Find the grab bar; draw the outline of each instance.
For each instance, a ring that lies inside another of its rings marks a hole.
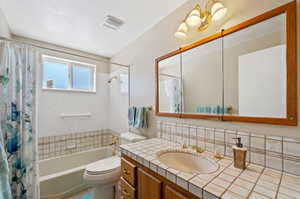
[[[68,118],[83,117],[91,117],[91,113],[79,114],[65,114],[63,113],[59,116],[64,119],[64,118]]]

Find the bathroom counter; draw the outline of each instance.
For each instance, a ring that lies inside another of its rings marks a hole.
[[[162,150],[172,149],[176,149],[180,148],[180,144],[173,143],[159,138],[155,138],[131,144],[121,145],[121,153],[136,161],[189,192],[200,198],[207,199],[221,198],[228,199],[265,199],[272,198],[285,199],[300,198],[300,177],[283,172],[267,168],[254,164],[247,164],[247,168],[244,170],[235,168],[233,165],[233,158],[226,157],[219,159],[214,158],[214,154],[208,152],[204,152],[200,154],[215,160],[219,163],[219,168],[216,172],[208,174],[192,174],[179,171],[168,167],[156,158],[156,153]]]

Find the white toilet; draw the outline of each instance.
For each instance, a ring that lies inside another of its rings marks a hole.
[[[114,157],[109,157],[87,165],[84,173],[83,178],[87,184],[92,186],[95,188],[94,199],[113,199],[115,196],[115,188],[120,178],[121,172],[121,164],[120,157],[116,156],[112,156]],[[141,136],[128,132],[121,134],[121,144],[137,142],[146,139],[146,137]]]

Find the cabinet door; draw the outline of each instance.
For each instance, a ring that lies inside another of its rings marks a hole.
[[[138,199],[161,199],[161,192],[162,182],[157,179],[144,171],[142,169],[138,169]]]
[[[165,186],[164,191],[164,199],[189,199],[183,195],[175,190],[168,186]]]

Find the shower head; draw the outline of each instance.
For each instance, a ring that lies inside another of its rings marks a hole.
[[[112,83],[113,80],[115,79],[115,80],[119,78],[116,76],[114,76],[112,77],[108,80],[109,85],[111,83]]]

